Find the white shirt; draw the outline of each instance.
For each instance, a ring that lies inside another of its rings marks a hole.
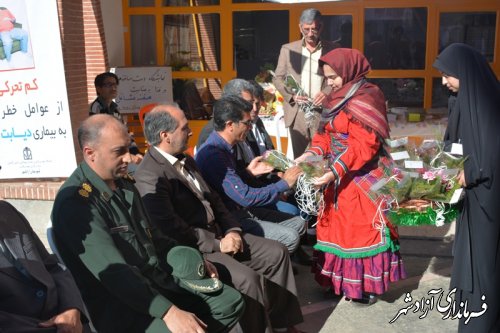
[[[313,52],[310,52],[305,45],[305,41],[302,47],[302,56],[305,61],[302,68],[301,77],[301,87],[309,98],[314,98],[316,94],[320,92],[322,87],[323,77],[319,73],[319,60],[322,54],[321,50],[322,48],[320,43]]]

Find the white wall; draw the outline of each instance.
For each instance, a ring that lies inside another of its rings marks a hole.
[[[122,0],[100,0],[103,18],[105,38],[106,38],[107,50],[110,67],[125,66],[124,57],[124,34],[122,6]]]

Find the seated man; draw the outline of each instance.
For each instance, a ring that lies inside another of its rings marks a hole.
[[[262,121],[258,115],[263,97],[263,88],[255,82],[237,78],[226,83],[223,90],[222,97],[231,96],[238,96],[252,104],[252,108],[250,112],[250,116],[252,123],[252,128],[248,131],[244,140],[236,142],[233,148],[233,154],[235,155],[236,167],[239,172],[243,172],[253,160],[260,161],[263,152],[270,149],[274,149],[271,139],[266,130]],[[268,173],[272,171],[270,167],[267,172],[250,177],[245,180],[253,187],[262,187],[268,184],[277,182],[282,179],[274,173]],[[282,200],[278,200],[267,207],[274,210],[278,210],[286,213],[298,216],[300,213],[299,209],[291,203]],[[197,148],[199,150],[210,134],[214,131],[213,117],[204,127],[198,138]]]
[[[191,281],[181,283],[169,273],[178,269],[167,264],[167,253],[175,244],[174,240],[164,235],[151,225],[140,196],[126,172],[131,159],[128,149],[130,139],[125,126],[111,115],[95,115],[84,121],[78,131],[78,140],[83,153],[84,160],[60,189],[55,199],[52,215],[54,234],[62,258],[73,274],[88,308],[93,324],[99,332],[176,332],[182,329],[187,332],[225,332],[237,323],[244,307],[244,301],[237,291],[225,284],[221,290],[213,288],[204,288]],[[206,269],[197,263],[193,265],[183,265],[187,269],[194,269],[194,277],[202,278]],[[216,277],[216,269],[212,264],[204,262],[211,277]]]
[[[256,107],[250,112],[250,116],[252,121],[252,129],[247,133],[246,141],[251,148],[255,156],[262,155],[265,151],[274,149],[274,145],[266,129],[262,120],[259,116],[259,112],[264,101],[264,90],[262,86],[255,81],[249,81],[253,88],[252,93],[255,103]]]
[[[255,171],[262,167],[262,162],[251,163],[245,170],[237,167],[233,149],[236,143],[244,140],[251,125],[250,112],[252,105],[241,98],[236,96],[226,96],[217,101],[214,106],[214,130],[196,155],[196,162],[208,184],[220,194],[227,208],[240,219],[243,231],[268,238],[277,240],[285,244],[292,254],[297,248],[300,240],[300,235],[304,234],[306,229],[305,222],[299,217],[264,207],[277,203],[282,192],[286,191],[292,187],[301,173],[301,169],[297,166],[289,168],[283,175],[283,179],[275,183],[260,187],[252,187],[253,176],[261,172]],[[292,238],[284,239],[288,233]]]
[[[49,254],[25,217],[8,202],[0,200],[0,332],[65,332],[78,333],[82,332],[82,324],[80,315],[83,311],[84,305],[77,287],[70,273],[59,265],[56,257]]]
[[[236,79],[231,80],[225,84],[221,97],[232,96],[238,96],[252,104],[251,117],[257,115],[260,105],[254,86],[248,81],[236,78]],[[243,141],[237,142],[234,148],[234,153],[236,158],[237,164],[239,168],[246,168],[250,162],[261,154],[252,148],[246,140]],[[199,150],[208,137],[214,130],[213,117],[203,128],[199,136],[198,135],[197,149]]]
[[[245,140],[250,148],[251,148],[255,156],[261,156],[268,150],[274,150],[274,146],[261,118],[259,116],[261,105],[264,101],[264,90],[262,86],[255,81],[249,81],[253,88],[252,93],[253,94],[256,107],[254,107],[250,113],[250,115],[252,122],[252,129],[248,132]],[[300,210],[296,205],[293,195],[293,189],[283,194],[280,201],[279,199],[275,204],[269,206],[268,208],[276,209],[283,212],[298,216],[300,214]],[[274,183],[280,180],[279,173],[272,172],[258,177],[258,181],[262,182],[262,185]]]
[[[188,122],[182,110],[174,105],[159,105],[145,116],[145,137],[153,147],[149,149],[143,161],[135,173],[136,185],[143,199],[147,211],[154,225],[181,244],[197,248],[204,254],[206,259],[216,264],[222,281],[229,283],[244,294],[246,303],[245,313],[240,322],[243,332],[272,332],[273,328],[284,329],[302,321],[302,317],[290,261],[287,249],[280,243],[242,232],[240,224],[228,211],[219,197],[204,181],[192,158],[182,154],[187,147],[188,138],[192,135]],[[266,313],[266,299],[268,303],[269,314]],[[269,288],[271,291],[272,298],[267,296]]]

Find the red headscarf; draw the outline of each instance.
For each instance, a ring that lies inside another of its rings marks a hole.
[[[366,75],[371,69],[369,62],[362,53],[355,49],[337,48],[322,56],[319,61],[321,66],[327,64],[343,79],[343,86],[338,90],[330,94],[325,100],[323,104],[324,107],[331,110],[342,101],[353,86],[364,79]],[[385,98],[381,90],[375,85],[364,81],[361,85],[347,102],[342,110],[354,118],[366,127],[376,132],[383,138],[389,138],[389,128],[386,115],[386,109]]]

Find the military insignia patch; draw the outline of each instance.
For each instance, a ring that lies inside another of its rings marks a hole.
[[[89,197],[91,192],[92,192],[92,187],[89,183],[83,182],[85,183],[82,183],[81,187],[78,191],[79,195],[85,198],[87,198]]]
[[[77,192],[81,195],[80,196],[87,198],[89,197],[89,192],[85,191],[87,190],[81,189]]]
[[[102,192],[102,194],[101,195],[104,200],[109,201],[111,197],[109,193],[107,192]]]
[[[82,186],[82,188],[86,191],[90,193],[91,191],[92,193],[92,188],[90,184],[86,183],[83,183]]]

